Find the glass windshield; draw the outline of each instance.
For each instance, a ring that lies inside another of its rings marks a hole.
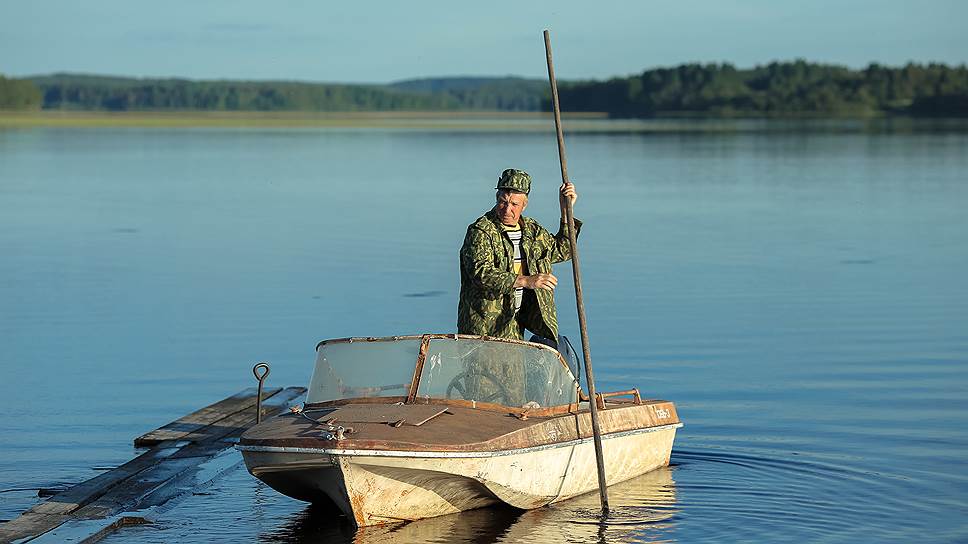
[[[473,400],[513,406],[548,407],[576,402],[577,392],[574,377],[553,350],[512,343],[467,339],[431,339],[420,378],[417,394],[420,398],[430,397]]]
[[[388,396],[406,396],[409,392],[421,339],[391,339],[370,341],[336,342],[321,345],[318,350],[315,366],[306,401],[312,403],[345,398]]]

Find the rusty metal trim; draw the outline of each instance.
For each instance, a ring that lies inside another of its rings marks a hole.
[[[407,396],[406,404],[413,404],[416,398],[418,388],[419,388],[420,379],[429,347],[430,335],[424,335],[421,339],[421,343],[419,349],[414,372],[411,382],[411,386]]]
[[[549,351],[555,355],[563,367],[571,374],[571,369],[559,351],[545,344],[514,339],[466,334],[439,334],[435,333],[424,335],[424,337],[432,339],[475,340],[513,344],[536,348],[543,350]],[[575,384],[579,383],[576,377]]]
[[[390,341],[424,339],[454,339],[479,340],[514,344],[551,351],[570,372],[570,368],[564,360],[559,351],[547,345],[528,341],[496,337],[453,333],[429,333],[421,335],[403,335],[380,337],[349,337],[323,340],[317,343],[316,350],[324,345],[341,343]]]
[[[351,399],[334,399],[305,405],[304,410],[313,410],[323,408],[353,404],[392,404],[396,403],[430,405],[453,406],[516,415],[525,411],[527,409],[506,406],[500,404],[460,399],[446,399],[434,397],[427,399],[419,399],[415,397],[412,401],[408,402],[406,397],[398,396],[396,397],[366,397]],[[553,417],[563,415],[580,413],[581,409],[578,402],[536,409],[531,409],[527,412],[529,418]]]
[[[493,403],[479,402],[475,404],[468,400],[458,399],[446,399],[433,397],[429,399],[422,399],[419,404],[449,405],[467,408],[474,408],[486,411],[515,414],[525,410],[522,408],[517,408]],[[383,404],[406,403],[407,397],[401,396],[388,397],[371,397],[335,399],[305,405],[303,410],[311,410],[351,404]],[[529,417],[550,417],[568,414],[587,413],[588,408],[582,411],[580,404],[589,400],[585,396],[578,402],[537,409],[533,409],[527,413]],[[672,401],[662,399],[642,399],[640,405],[667,403]],[[629,406],[635,403],[626,401],[615,403]]]
[[[633,396],[632,403],[638,405],[642,405],[642,400],[638,388],[633,388],[628,390],[615,391],[611,392],[601,392],[597,393],[598,403],[598,408],[605,410],[605,399],[607,398],[621,396]]]
[[[391,450],[336,448],[322,448],[308,447],[248,445],[238,444],[234,447],[239,451],[323,454],[338,456],[404,457],[421,458],[485,458],[519,454],[571,446],[590,442],[594,439],[590,436],[563,441],[520,448],[512,448],[500,450],[459,450],[455,451],[441,450]],[[638,434],[642,434],[681,428],[685,425],[680,422],[656,426],[645,427],[610,433],[604,433],[601,439],[606,440]]]
[[[391,341],[420,339],[424,335],[397,335],[399,336],[375,337],[351,337],[323,340],[317,343],[315,350],[317,351],[323,345],[344,343],[365,342]]]
[[[308,403],[304,405],[304,411],[308,411],[351,404],[384,404],[405,403],[407,396],[386,396],[384,397],[366,397],[350,398],[332,399],[324,401],[312,403]]]

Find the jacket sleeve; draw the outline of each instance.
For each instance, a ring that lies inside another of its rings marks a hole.
[[[467,231],[463,245],[460,251],[460,260],[462,271],[482,293],[487,299],[496,299],[513,291],[513,284],[518,276],[512,272],[497,269],[494,265],[494,255],[497,250],[503,251],[504,247],[497,249],[493,248],[491,239],[487,234],[472,226]]]
[[[546,237],[549,250],[548,256],[553,264],[569,260],[571,257],[571,249],[567,232],[567,225],[565,221],[561,221],[558,232],[552,237],[546,230],[542,229],[542,237]],[[582,223],[579,219],[575,218],[576,238],[580,235]]]

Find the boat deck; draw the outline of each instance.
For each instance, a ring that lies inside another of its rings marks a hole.
[[[592,437],[590,414],[587,408],[557,415],[522,417],[520,413],[498,408],[471,408],[444,401],[409,405],[393,403],[392,398],[384,403],[352,403],[312,406],[302,413],[286,414],[247,431],[239,441],[242,447],[269,446],[295,448],[337,447],[341,449],[366,450],[441,451],[495,451],[526,448]],[[602,433],[606,434],[680,423],[673,402],[655,399],[642,399],[641,404],[616,401],[600,412]],[[344,440],[333,441],[326,438],[327,431],[336,425],[346,429]]]

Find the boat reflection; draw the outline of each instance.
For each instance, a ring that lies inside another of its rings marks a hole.
[[[349,542],[356,544],[407,544],[415,542],[444,543],[464,542],[473,543],[549,542],[649,542],[669,540],[677,510],[673,467],[664,467],[628,481],[609,487],[610,515],[601,522],[598,493],[590,493],[541,508],[524,511],[502,506],[490,507],[405,523],[366,527],[356,530],[348,519],[337,512],[309,506],[288,524],[269,534],[264,534],[260,540],[275,542]]]

